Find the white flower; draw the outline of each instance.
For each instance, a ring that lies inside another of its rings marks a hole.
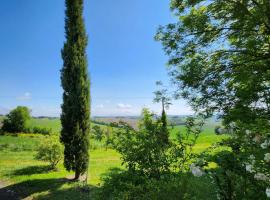
[[[265,174],[261,173],[256,173],[254,177],[256,180],[265,181],[269,180],[268,179],[268,178]]]
[[[264,159],[266,162],[270,162],[270,153],[266,153],[264,157]]]
[[[251,132],[250,130],[246,130],[245,132],[248,136],[249,134],[250,136]]]
[[[266,191],[266,195],[269,199],[270,197],[270,188],[267,188]]]
[[[254,172],[253,167],[253,166],[249,164],[247,165],[246,166],[246,171],[250,172],[250,173]]]
[[[201,177],[204,173],[199,166],[194,165],[196,164],[191,164],[190,169],[193,175],[197,177]]]
[[[270,141],[269,143],[266,139],[264,142],[265,143],[263,143],[260,145],[262,149],[267,149],[267,146],[268,148]]]

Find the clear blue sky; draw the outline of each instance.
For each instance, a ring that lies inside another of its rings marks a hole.
[[[162,80],[167,83],[168,78],[166,67],[167,59],[160,44],[153,39],[157,27],[173,21],[174,19],[169,9],[169,0],[137,0],[133,1],[125,0],[85,0],[84,16],[89,39],[88,54],[89,70],[91,75],[92,115],[138,115],[142,107],[146,106],[155,111],[159,111],[160,106],[152,103],[153,94],[156,80]],[[0,8],[0,96],[0,113],[4,113],[18,105],[30,106],[33,115],[59,116],[60,110],[62,91],[60,84],[60,70],[62,66],[60,51],[64,42],[64,0],[2,0]],[[183,101],[178,101],[169,109],[169,114],[189,114],[190,110]]]

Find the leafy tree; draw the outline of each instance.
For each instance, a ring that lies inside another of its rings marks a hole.
[[[66,169],[75,171],[75,179],[79,179],[80,175],[84,174],[88,170],[89,156],[88,150],[89,148],[90,117],[90,84],[88,74],[86,49],[87,43],[87,39],[84,21],[82,16],[83,12],[83,0],[65,0],[66,8],[66,17],[65,21],[66,41],[62,50],[63,66],[61,73],[62,86],[64,90],[61,119],[62,126],[61,135],[61,142],[65,145],[64,156],[64,165]]]
[[[215,1],[197,0],[193,1],[185,0],[171,0],[171,8],[180,21],[159,28],[156,38],[162,42],[165,51],[169,56],[170,73],[174,81],[179,87],[178,94],[189,100],[194,109],[198,111],[204,111],[208,114],[221,111],[223,117],[227,124],[238,119],[246,123],[256,123],[256,118],[265,119],[269,119],[270,107],[270,86],[269,82],[270,76],[269,70],[270,54],[269,36],[270,34],[269,1],[259,0],[228,1],[224,0]]]
[[[220,144],[232,148],[231,156],[225,151],[220,154],[218,165],[224,173],[223,181],[235,186],[220,194],[224,199],[256,199],[259,194],[266,193],[258,186],[255,193],[250,193],[257,184],[243,185],[255,178],[250,174],[255,173],[257,169],[269,175],[269,166],[263,158],[269,150],[269,131],[270,125],[269,121],[270,115],[270,75],[269,71],[270,61],[270,2],[263,0],[244,0],[240,1],[222,0],[193,0],[171,0],[171,9],[178,18],[178,22],[159,28],[156,38],[162,42],[165,52],[169,56],[170,74],[178,89],[176,93],[189,101],[194,110],[203,114],[207,117],[217,112],[222,118],[226,129],[232,131],[232,138]],[[243,170],[244,166],[248,166],[250,156],[255,157],[252,161],[252,170]],[[239,196],[234,196],[240,191],[232,191],[243,187],[246,191],[241,191]],[[240,174],[246,180],[238,181],[237,176]],[[232,164],[235,160],[242,163],[236,166]],[[265,185],[269,186],[269,181]]]
[[[112,145],[113,143],[113,127],[109,126],[107,126],[107,128],[105,132],[105,143],[106,151],[108,149],[109,145]]]
[[[6,132],[15,133],[23,132],[27,130],[27,121],[31,118],[30,114],[30,110],[26,107],[22,106],[18,106],[18,107],[11,111],[6,117],[3,121],[2,131]]]
[[[158,81],[157,80],[156,85],[161,88],[154,92],[155,95],[154,102],[159,103],[161,102],[162,108],[161,121],[162,125],[162,129],[163,129],[161,133],[161,142],[166,145],[167,144],[169,143],[169,132],[167,122],[167,117],[165,109],[168,109],[171,104],[171,99],[168,93],[168,90],[163,86],[162,82]]]
[[[100,141],[102,140],[103,136],[103,131],[100,126],[95,125],[94,127],[93,125],[92,132],[94,136],[95,140]]]

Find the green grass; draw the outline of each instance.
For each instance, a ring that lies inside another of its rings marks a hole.
[[[32,127],[40,127],[50,129],[55,133],[56,133],[60,132],[61,128],[61,124],[60,119],[55,119],[41,118],[43,119],[32,118],[29,123],[29,126]]]
[[[91,199],[95,199],[95,193],[99,191],[99,188],[102,183],[100,178],[107,173],[113,168],[122,168],[121,163],[120,155],[113,150],[109,149],[107,151],[103,148],[100,148],[101,144],[98,142],[92,142],[97,148],[90,151],[89,181],[90,189],[90,194],[81,190],[80,183],[77,183],[67,181],[66,177],[72,177],[73,174],[65,170],[62,163],[59,164],[58,171],[48,171],[47,163],[41,162],[34,159],[39,143],[41,143],[44,136],[36,134],[18,134],[18,137],[8,135],[0,136],[0,180],[4,181],[10,185],[6,188],[8,189],[16,191],[21,195],[21,198],[30,197],[37,199],[89,199],[91,194]],[[224,136],[218,136],[214,134],[213,126],[208,126],[202,133],[195,148],[196,152],[202,151],[213,143],[221,140]],[[58,133],[60,129],[60,121],[56,119],[52,120],[46,119],[33,119],[31,122],[32,125],[49,128],[51,128]],[[172,132],[172,138],[176,133],[178,131],[184,131],[184,126],[176,126]],[[200,182],[200,179],[194,179],[194,184]],[[199,193],[204,191],[197,191]]]
[[[23,198],[29,195],[38,199],[42,199],[49,195],[55,194],[49,199],[76,199],[76,194],[82,195],[82,199],[88,199],[88,193],[82,192],[76,192],[74,188],[78,188],[78,183],[71,183],[67,181],[63,181],[66,177],[72,178],[73,174],[66,171],[61,163],[58,166],[59,171],[53,172],[48,170],[47,163],[35,160],[35,150],[37,149],[39,141],[42,141],[42,136],[34,137],[28,137],[23,135],[18,137],[10,136],[0,136],[0,146],[9,146],[4,149],[0,149],[0,180],[10,183],[9,189],[19,192]],[[96,149],[96,150],[90,151],[90,155],[89,178],[88,176],[90,186],[92,186],[92,190],[100,184],[100,177],[112,168],[121,166],[120,156],[113,150]],[[10,146],[12,144],[19,147],[19,150],[15,151]],[[51,187],[56,184],[57,190]],[[71,190],[74,192],[63,192]],[[27,149],[23,148],[28,145]]]

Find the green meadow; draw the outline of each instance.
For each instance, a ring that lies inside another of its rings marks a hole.
[[[72,178],[73,174],[65,170],[62,163],[58,164],[58,171],[49,171],[47,162],[37,161],[35,158],[36,151],[43,140],[45,136],[37,134],[25,134],[21,134],[11,135],[12,134],[0,136],[0,180],[4,181],[4,183],[8,185],[7,188],[18,193],[21,198],[38,199],[75,199],[79,197],[82,199],[89,199],[89,194],[92,199],[96,199],[95,196],[103,185],[102,178],[112,170],[117,168],[124,169],[124,166],[121,165],[121,159],[119,154],[113,149],[106,149],[102,146],[102,142],[98,142],[91,139],[91,146],[95,146],[90,151],[90,163],[88,176],[90,193],[82,190],[81,183],[77,183],[66,181],[67,179]],[[224,136],[218,136],[214,134],[214,124],[208,124],[198,139],[198,142],[193,151],[200,152],[210,146],[211,144],[221,140]],[[32,119],[29,125],[49,128],[53,130],[55,134],[58,134],[61,126],[59,119],[48,119]],[[203,188],[212,186],[208,180],[203,180],[206,178],[196,178],[191,176],[189,179],[194,184],[198,184],[198,188],[202,187],[202,190],[196,190],[197,196],[204,198],[202,195],[205,193]],[[177,132],[183,133],[185,130],[185,126],[175,126],[171,131],[171,137],[173,138]],[[203,187],[202,183],[209,184]],[[207,196],[209,197],[212,195],[208,193]],[[210,188],[209,192],[214,192]]]

